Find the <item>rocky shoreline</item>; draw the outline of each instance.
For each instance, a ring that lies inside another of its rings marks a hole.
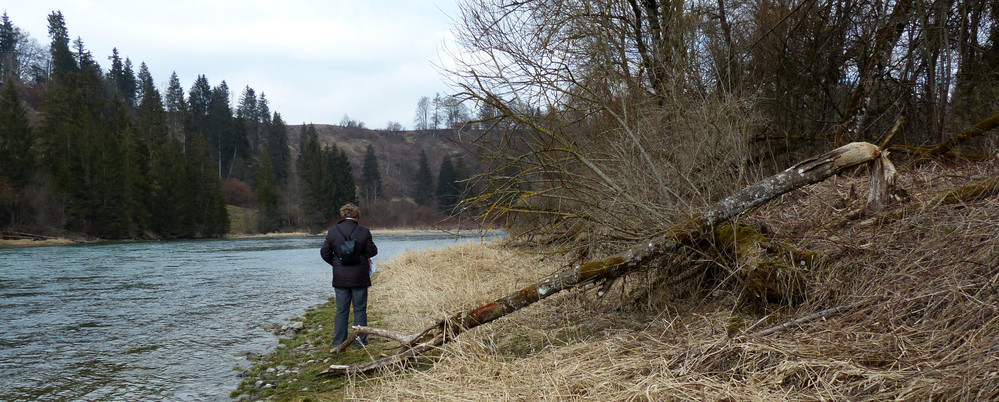
[[[291,319],[286,323],[272,323],[262,328],[278,337],[279,343],[276,349],[263,355],[244,353],[240,357],[245,357],[253,366],[248,369],[237,368],[240,383],[230,395],[240,401],[254,401],[264,399],[275,399],[280,400],[307,395],[336,393],[346,379],[319,378],[318,374],[333,364],[340,364],[361,361],[369,357],[372,352],[376,353],[380,346],[374,345],[364,350],[353,349],[341,354],[331,353],[329,344],[333,335],[333,313],[335,309],[335,302],[331,297],[328,302],[308,309],[304,316]],[[318,399],[323,400],[323,396],[315,395]]]

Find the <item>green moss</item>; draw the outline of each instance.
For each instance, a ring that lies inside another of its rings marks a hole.
[[[817,260],[817,255],[812,252],[797,249],[790,245],[770,238],[749,225],[741,224],[732,224],[719,226],[714,232],[715,241],[718,246],[729,251],[736,259],[737,273],[747,294],[773,302],[792,303],[803,298],[806,292],[806,274]]]
[[[371,343],[366,349],[350,348],[342,354],[331,353],[331,345],[334,328],[335,301],[331,297],[328,302],[307,310],[303,317],[306,325],[305,330],[293,335],[287,335],[279,339],[279,344],[273,352],[259,358],[244,375],[244,379],[230,395],[234,398],[247,397],[254,400],[264,398],[280,401],[301,401],[317,398],[316,394],[328,394],[342,388],[346,380],[342,377],[319,377],[319,373],[323,371],[333,364],[344,364],[348,365],[370,361],[384,353],[390,352],[396,345],[375,337],[368,338]],[[377,326],[383,315],[369,313],[369,325]],[[271,385],[267,388],[257,388],[258,380]]]

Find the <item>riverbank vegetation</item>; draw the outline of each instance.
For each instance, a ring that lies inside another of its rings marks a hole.
[[[507,246],[542,259],[504,262],[495,269],[524,270],[535,276],[524,285],[472,297],[462,306],[426,297],[406,298],[411,289],[390,291],[406,304],[373,325],[392,330],[454,335],[412,364],[384,366],[370,374],[349,374],[339,393],[311,395],[307,398],[502,400],[507,399],[659,400],[664,399],[995,399],[999,394],[999,362],[992,339],[999,334],[999,264],[996,142],[999,56],[999,10],[993,2],[974,0],[943,2],[829,0],[814,2],[581,1],[569,0],[509,2],[464,1],[454,29],[458,42],[449,76],[459,89],[458,97],[482,105],[484,132],[471,145],[484,170],[468,181],[481,190],[459,202],[457,209],[509,231]],[[875,162],[805,186],[799,175],[826,160],[813,157],[848,144],[874,150]],[[633,262],[635,266],[594,282],[573,283],[557,293],[536,285],[547,275],[583,267],[589,272]],[[776,186],[747,187],[792,166],[788,188],[742,210],[728,198],[745,188],[771,190]],[[450,297],[476,258],[466,255],[460,264],[445,264],[452,274],[445,285],[416,280],[410,283]],[[397,270],[423,272],[418,258]],[[714,221],[716,207],[736,212]],[[454,327],[475,324],[467,333]]]
[[[510,291],[532,280],[539,273],[516,268],[541,263],[538,257],[532,257],[495,244],[464,244],[443,249],[420,252],[408,251],[385,264],[380,264],[369,297],[369,324],[401,331],[414,331],[433,322],[438,317],[453,309],[466,308],[485,301],[492,295]],[[303,317],[291,320],[304,322],[304,329],[284,336],[275,352],[262,357],[244,374],[243,381],[233,395],[254,399],[270,397],[280,400],[296,400],[307,398],[338,400],[350,396],[353,379],[324,377],[318,375],[332,364],[353,364],[371,360],[392,352],[394,345],[379,337],[369,337],[371,344],[362,351],[352,347],[342,354],[330,353],[333,333],[332,318],[336,303],[332,300],[306,312]]]
[[[817,255],[803,272],[805,296],[796,302],[770,300],[765,293],[753,293],[746,274],[761,267],[724,251],[723,243],[670,260],[616,281],[611,287],[591,286],[567,291],[466,333],[409,366],[344,377],[315,376],[326,366],[375,359],[394,350],[395,343],[376,337],[371,355],[351,349],[344,355],[329,355],[330,332],[317,341],[317,350],[297,359],[322,361],[311,366],[310,385],[258,390],[249,395],[285,400],[413,400],[505,400],[820,399],[992,399],[999,394],[999,363],[991,339],[998,336],[999,272],[999,206],[995,190],[956,202],[944,200],[999,175],[999,163],[930,164],[898,177],[908,197],[880,215],[849,216],[865,203],[852,194],[869,182],[865,176],[839,177],[791,194],[739,219],[738,223]],[[485,304],[572,264],[567,254],[527,253],[497,243],[406,254],[388,263],[372,285],[370,309],[379,317],[371,326],[407,333],[418,331],[457,312]],[[305,320],[309,332],[331,318],[329,305],[323,313]],[[249,390],[258,379],[249,377],[241,390]],[[283,363],[262,363],[257,373]]]

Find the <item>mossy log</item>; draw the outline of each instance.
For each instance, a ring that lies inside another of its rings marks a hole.
[[[999,196],[999,175],[979,182],[967,185],[938,194],[928,201],[924,202],[919,201],[909,203],[900,208],[888,212],[878,218],[882,223],[897,220],[927,208],[980,201],[987,198]],[[841,226],[850,221],[861,219],[869,216],[865,209],[859,209],[843,216],[841,221],[836,222],[835,226]]]
[[[720,225],[713,232],[716,245],[733,256],[735,260],[735,274],[748,296],[767,301],[791,304],[803,299],[806,292],[806,274],[819,259],[814,252],[797,249],[789,244],[774,240],[752,227],[744,224]]]
[[[921,151],[911,160],[906,164],[906,168],[926,159],[940,156],[946,154],[956,147],[998,127],[999,127],[999,114],[996,114],[957,134],[951,137],[932,148]]]
[[[948,159],[969,161],[976,162],[984,160],[988,157],[983,154],[950,150],[940,155]],[[918,158],[922,155],[930,152],[932,148],[914,146],[898,144],[888,147],[892,151],[899,151],[913,156],[911,158]]]
[[[960,187],[951,191],[937,195],[927,204],[931,206],[948,205],[976,201],[999,195],[999,176],[984,180],[980,182]]]
[[[835,149],[820,156],[803,161],[781,172],[737,192],[715,204],[706,210],[674,226],[664,235],[633,247],[621,253],[572,267],[492,302],[454,315],[441,321],[409,339],[399,353],[373,362],[349,366],[335,365],[324,371],[321,375],[340,375],[366,372],[404,362],[421,353],[441,345],[470,329],[497,319],[565,290],[597,281],[613,279],[642,268],[659,257],[673,253],[685,246],[695,246],[713,233],[718,225],[795,189],[822,181],[858,165],[871,162],[883,157],[879,148],[871,143],[854,142]],[[347,343],[360,333],[379,335],[363,327],[354,327]]]

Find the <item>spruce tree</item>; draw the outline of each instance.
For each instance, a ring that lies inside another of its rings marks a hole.
[[[152,215],[169,213],[169,209],[165,210],[155,201],[156,191],[161,190],[163,184],[155,181],[164,179],[153,174],[153,166],[161,163],[165,163],[167,159],[178,157],[174,155],[164,155],[163,151],[169,138],[167,118],[167,114],[161,98],[146,65],[142,63],[140,67],[139,77],[142,97],[139,102],[135,126],[135,145],[134,158],[132,164],[134,172],[133,193],[139,206],[137,212],[146,218],[143,227],[152,229],[156,233],[164,232],[163,229],[151,226],[153,222],[160,223],[164,220],[160,217],[153,219]]]
[[[451,214],[460,200],[461,194],[459,187],[457,171],[449,156],[445,156],[440,167],[435,195],[438,206],[442,212]]]
[[[357,194],[351,166],[346,153],[335,145],[329,146],[320,146],[314,127],[307,126],[303,131],[302,150],[299,161],[299,175],[302,200],[303,218],[307,226],[314,231],[318,230],[335,221],[339,216],[339,208],[346,203],[357,203]]]
[[[214,237],[223,235],[229,231],[229,220],[220,180],[216,173],[216,164],[209,146],[202,137],[194,137],[188,149],[186,170],[189,182],[194,184],[193,189],[193,209],[190,213],[195,225],[193,236]]]
[[[137,105],[138,98],[140,100],[142,95],[140,92],[141,86],[135,72],[134,73],[133,65],[130,59],[125,57],[123,75],[120,90],[126,102],[130,109],[134,110]]]
[[[190,176],[187,171],[188,167],[183,155],[183,145],[178,138],[169,137],[157,149],[155,153],[155,162],[150,169],[150,187],[148,199],[149,219],[149,226],[154,233],[163,238],[193,237],[196,233],[196,222],[197,216],[195,204],[195,184],[190,180]]]
[[[358,203],[357,190],[353,176],[353,170],[345,151],[334,145],[326,150],[328,163],[328,169],[332,174],[335,185],[332,194],[330,198],[331,206],[334,211],[331,215],[333,218],[338,217],[339,207],[347,203]]]
[[[326,189],[332,187],[332,175],[326,170],[327,162],[323,150],[318,142],[317,134],[313,125],[304,126],[301,137],[300,152],[298,163],[299,178],[302,203],[302,213],[303,223],[313,231],[317,231],[324,225],[329,222],[330,216],[327,203],[333,201],[325,199],[327,193]]]
[[[168,87],[165,94],[165,106],[167,114],[167,122],[170,134],[179,139],[182,144],[185,142],[184,129],[184,117],[187,112],[187,104],[185,99],[184,92],[176,72],[173,72],[169,79]]]
[[[50,52],[52,63],[51,75],[53,79],[60,80],[68,73],[77,70],[77,66],[69,47],[70,42],[69,35],[62,13],[59,11],[55,11],[48,16],[48,31],[51,39]]]
[[[287,190],[290,184],[291,160],[291,154],[289,148],[287,134],[287,127],[279,113],[275,112],[271,123],[267,126],[268,130],[267,135],[267,149],[268,153],[271,158],[278,186],[283,189]],[[260,104],[266,105],[262,98]]]
[[[188,95],[185,125],[188,136],[199,136],[207,140],[208,130],[208,119],[211,106],[212,96],[212,89],[207,79],[204,75],[199,75],[190,89]],[[188,143],[193,139],[187,138]]]
[[[431,171],[427,156],[425,151],[421,149],[419,161],[419,166],[414,181],[414,194],[415,202],[419,205],[431,205],[435,191],[433,175]]]
[[[9,18],[5,11],[0,19],[0,82],[6,81],[9,78],[17,78],[19,70],[18,63],[17,44],[20,39],[20,34]]]
[[[0,93],[0,215],[0,222],[9,225],[20,223],[19,216],[26,213],[27,205],[23,205],[21,200],[26,186],[30,181],[35,165],[34,156],[32,150],[33,141],[32,130],[27,117],[26,111],[19,99],[13,78],[8,78]]]
[[[112,91],[131,108],[135,108],[136,91],[137,93],[136,80],[131,68],[131,63],[129,60],[127,68],[125,63],[120,57],[117,48],[112,48],[112,55],[108,57],[111,62],[111,67],[108,73],[108,79]]]
[[[370,143],[366,148],[366,152],[363,161],[362,169],[363,195],[366,202],[370,203],[375,199],[381,197],[382,193],[382,189],[381,176],[379,171],[378,160],[373,147]]]
[[[261,128],[262,122],[258,112],[257,98],[254,90],[250,87],[246,86],[240,98],[236,111],[236,118],[242,126],[251,153],[258,153],[262,148]]]
[[[249,170],[252,164],[250,151],[245,130],[238,125],[229,102],[230,94],[227,82],[223,81],[212,89],[211,106],[209,111],[207,137],[215,149],[218,159],[219,179],[233,177],[245,181],[253,178]]]
[[[8,77],[0,93],[0,180],[4,180],[17,192],[23,190],[29,183],[35,167],[35,160],[32,148],[34,140],[31,127],[27,117],[27,112],[19,99],[15,81]]]
[[[279,192],[273,166],[268,152],[265,149],[261,154],[259,167],[256,177],[256,192],[258,204],[258,213],[257,230],[262,233],[272,232],[280,229],[281,223],[280,203]]]

